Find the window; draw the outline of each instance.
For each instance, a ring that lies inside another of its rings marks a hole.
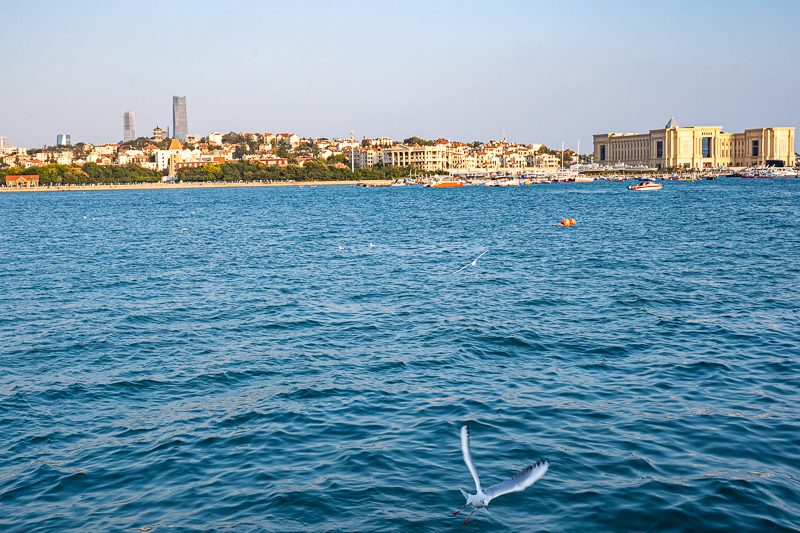
[[[600,159],[601,161],[605,161],[606,159],[606,147],[605,145],[601,145],[600,148]]]
[[[711,158],[711,137],[702,137],[702,158]]]
[[[657,141],[656,144],[656,159],[657,157],[659,159],[663,157],[663,141]]]
[[[757,140],[753,140],[752,143],[752,157],[758,157],[759,155],[759,141]]]

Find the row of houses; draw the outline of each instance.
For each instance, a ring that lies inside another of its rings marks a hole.
[[[317,139],[303,138],[291,133],[241,133],[238,140],[245,140],[242,144],[224,142],[222,133],[214,132],[205,137],[187,136],[186,146],[174,138],[165,150],[153,144],[140,149],[118,144],[89,145],[84,143],[79,151],[75,148],[41,151],[28,155],[23,148],[0,156],[0,163],[6,166],[36,167],[52,163],[65,164],[135,165],[175,175],[176,170],[242,159],[273,165],[287,165],[287,157],[277,157],[275,148],[279,145],[295,151],[296,160],[301,165],[307,157],[298,148],[306,149],[306,154],[325,159],[342,154],[357,168],[384,165],[411,167],[427,172],[446,171],[488,171],[554,168],[559,165],[559,157],[542,151],[542,144],[521,145],[504,141],[467,144],[440,139],[429,145],[399,143],[389,138],[364,139],[360,142],[353,139]]]
[[[432,145],[423,145],[397,144],[391,147],[381,148],[369,146],[362,146],[353,150],[353,160],[356,167],[369,167],[381,164],[397,166],[412,167],[428,172],[448,170],[453,171],[489,171],[555,168],[559,166],[560,158],[552,154],[540,152],[542,144],[520,145],[514,143],[496,142],[474,146],[440,139]]]

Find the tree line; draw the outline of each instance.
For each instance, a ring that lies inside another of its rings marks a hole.
[[[390,166],[367,167],[356,169],[354,174],[350,169],[326,164],[323,160],[312,160],[305,161],[303,166],[289,164],[285,166],[271,165],[256,162],[240,161],[235,161],[217,165],[206,164],[200,167],[182,169],[178,171],[178,178],[183,181],[328,181],[398,179],[409,175],[409,168]]]
[[[233,161],[219,165],[207,164],[200,167],[178,169],[178,180],[193,182],[226,181],[321,181],[376,180],[396,179],[409,176],[409,168],[390,166],[367,167],[356,169],[354,173],[348,168],[326,164],[323,160],[312,160],[305,161],[304,166],[294,165],[281,166],[245,161]],[[12,167],[0,170],[0,183],[5,183],[5,175],[39,175],[39,183],[44,186],[89,184],[111,184],[157,182],[161,181],[163,176],[162,172],[144,168],[134,164],[119,166],[106,166],[88,162],[84,166],[53,164],[29,168]]]
[[[87,163],[83,166],[73,165],[49,164],[44,166],[27,168],[13,167],[0,171],[0,177],[4,184],[6,175],[39,175],[39,185],[67,185],[97,183],[107,184],[118,183],[130,183],[157,182],[161,181],[162,173],[156,171],[143,168],[137,165],[111,166],[104,166],[93,163]]]

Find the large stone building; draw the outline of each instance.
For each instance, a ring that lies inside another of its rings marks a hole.
[[[680,127],[673,117],[663,129],[650,130],[647,134],[629,133],[611,133],[594,135],[594,162],[604,166],[622,163],[629,165],[643,165],[660,169],[679,168],[699,169],[721,167],[743,167],[767,165],[780,166],[792,166],[796,164],[794,148],[795,127],[781,127],[748,129],[741,133],[725,133],[720,126],[696,127]]]
[[[412,166],[420,170],[427,171],[433,171],[444,170],[447,166],[447,146],[442,144],[436,144],[432,146],[426,146],[398,144],[389,149],[383,150],[384,164],[398,166]]]

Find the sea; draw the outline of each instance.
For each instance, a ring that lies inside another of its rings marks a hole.
[[[0,532],[384,532],[496,531],[555,532],[787,532],[800,530],[800,180],[721,178],[715,181],[667,182],[661,191],[628,191],[624,182],[563,183],[503,188],[455,188],[329,186],[54,192],[0,194]],[[524,491],[500,496],[465,525],[461,490],[476,491],[462,456],[459,431],[469,426],[474,461],[484,489],[543,458],[550,462],[548,474]],[[557,226],[562,217],[577,220],[572,227]]]

